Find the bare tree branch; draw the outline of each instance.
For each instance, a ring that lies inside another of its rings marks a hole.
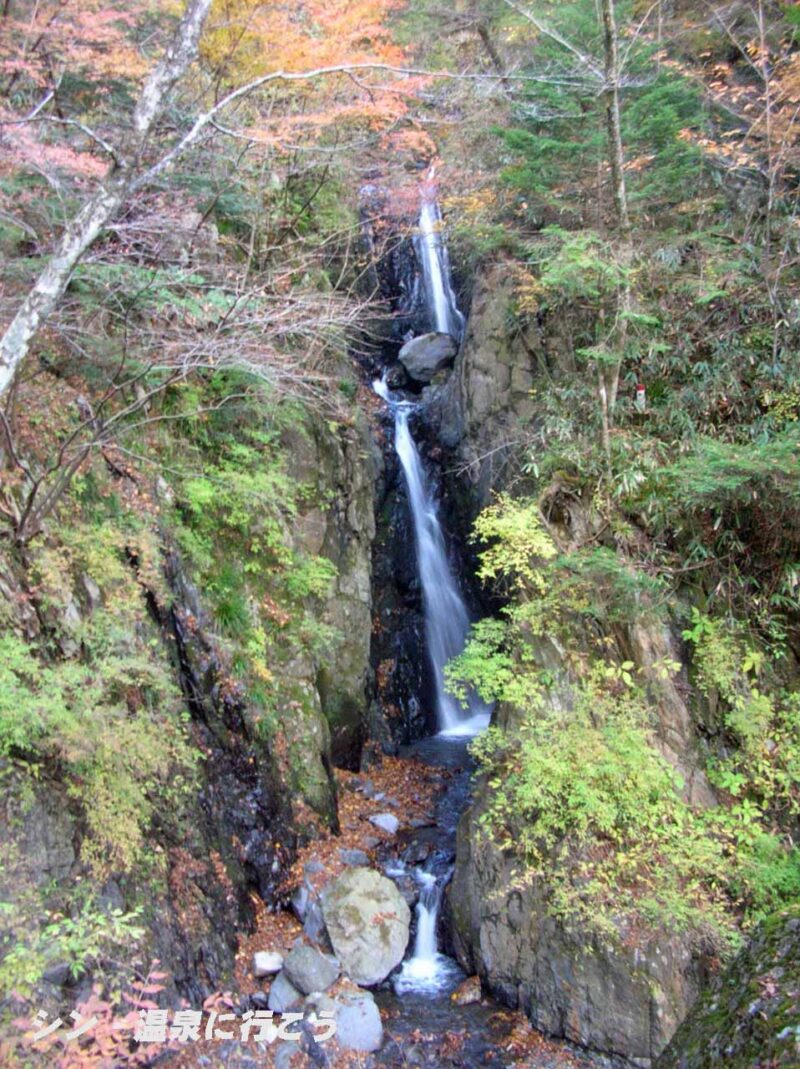
[[[131,191],[135,173],[152,127],[175,86],[185,73],[197,54],[200,34],[211,5],[211,0],[189,0],[186,10],[164,55],[146,81],[134,111],[132,148],[127,166],[116,165],[100,188],[83,206],[67,227],[55,252],[41,273],[0,341],[0,397],[7,390],[17,368],[27,354],[31,342],[42,322],[50,315],[64,291],[76,265],[109,221],[117,212]]]

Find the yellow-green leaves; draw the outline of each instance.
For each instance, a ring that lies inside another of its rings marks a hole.
[[[682,780],[653,744],[647,696],[630,681],[623,681],[600,662],[572,691],[571,704],[553,702],[522,718],[506,733],[495,727],[471,747],[486,775],[490,792],[482,830],[519,857],[523,879],[533,873],[546,878],[552,908],[565,921],[601,939],[615,938],[617,923],[654,924],[673,929],[715,930],[723,937],[733,922],[720,889],[726,874],[724,839],[715,835],[682,795]]]
[[[478,576],[483,580],[506,580],[523,589],[529,587],[540,594],[544,592],[546,584],[542,569],[543,563],[556,557],[557,551],[555,544],[545,529],[537,503],[532,500],[514,500],[504,495],[495,503],[484,510],[476,520],[474,529],[476,538],[491,544],[482,553]]]
[[[193,755],[178,715],[182,701],[164,660],[132,642],[129,630],[118,634],[116,619],[105,610],[97,610],[83,629],[83,650],[77,655],[48,663],[38,650],[12,634],[0,635],[0,755],[14,758],[35,756],[39,761],[59,763],[69,792],[81,809],[88,833],[82,843],[81,856],[100,880],[113,872],[129,872],[144,858],[148,827],[162,797],[174,789],[178,772],[191,769]]]

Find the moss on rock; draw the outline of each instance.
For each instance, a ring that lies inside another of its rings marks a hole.
[[[761,924],[750,941],[700,998],[657,1062],[656,1069],[773,1069],[800,1066],[800,909],[799,905],[773,915]]]

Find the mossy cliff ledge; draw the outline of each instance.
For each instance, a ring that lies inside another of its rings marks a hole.
[[[145,971],[151,956],[159,958],[173,988],[195,1002],[230,983],[238,937],[253,924],[256,896],[274,904],[297,845],[338,824],[333,762],[356,765],[366,727],[370,680],[371,589],[374,489],[382,460],[358,411],[336,421],[298,407],[277,410],[255,394],[209,421],[201,442],[162,443],[176,460],[162,470],[111,467],[100,456],[67,494],[59,518],[24,548],[0,548],[0,614],[3,646],[2,797],[3,900],[16,903],[9,918],[17,950],[3,962],[6,982],[40,993],[44,1005],[58,1006],[61,984],[85,984],[115,946],[125,945],[125,961]],[[41,928],[42,911],[70,919]]]
[[[800,942],[800,908],[793,907],[770,917],[760,925],[750,942],[720,975],[716,976],[655,1064],[657,1069],[750,1069],[754,1066],[792,1067],[800,1064],[800,964],[798,953]]]

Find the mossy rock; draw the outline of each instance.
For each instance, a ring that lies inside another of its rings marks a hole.
[[[750,942],[712,983],[696,1004],[656,1063],[655,1069],[773,1069],[800,1066],[800,904],[766,919],[759,927]]]

